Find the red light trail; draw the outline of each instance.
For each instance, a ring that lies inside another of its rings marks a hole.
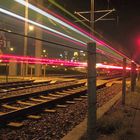
[[[35,64],[39,64],[46,65],[44,64],[51,65],[63,66],[76,67],[87,67],[87,63],[85,62],[75,62],[63,60],[57,59],[48,59],[48,58],[46,59],[31,57],[18,56],[10,55],[0,55],[1,62],[10,63],[8,62],[24,63]],[[105,69],[111,69],[122,70],[124,68],[121,66],[107,65],[99,63],[97,63],[96,66],[96,68]],[[126,70],[131,70],[131,68],[130,67],[126,67]]]

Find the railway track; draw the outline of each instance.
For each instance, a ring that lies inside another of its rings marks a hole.
[[[72,87],[76,87],[80,85],[81,84],[79,84],[75,81],[69,81],[67,82],[63,82],[51,84],[40,84],[36,86],[32,85],[32,86],[25,87],[9,90],[9,92],[4,93],[6,92],[0,94],[0,103],[8,102],[13,101],[18,99],[22,99],[30,97],[33,97],[41,93],[41,94],[45,93],[46,94],[48,92],[53,92],[61,90],[67,88]],[[7,96],[2,96],[2,94],[6,95]]]
[[[24,86],[32,84],[34,80],[25,80],[21,81],[18,81],[5,83],[0,83],[0,89],[5,89],[6,88],[7,89],[12,88],[16,88],[22,86]]]
[[[54,85],[49,86],[47,90],[38,92],[33,92],[28,94],[24,94],[19,96],[15,96],[7,98],[1,98],[0,100],[1,104],[0,109],[0,122],[6,122],[11,119],[17,116],[22,115],[24,116],[32,111],[34,111],[34,112],[43,107],[48,106],[49,108],[52,106],[65,100],[70,100],[74,97],[76,97],[80,94],[82,93],[84,94],[86,90],[86,87],[83,85],[86,83],[76,83],[70,82],[68,83],[58,84],[54,86]]]
[[[65,107],[61,104],[63,104],[63,102],[70,104],[74,103],[73,102],[73,100],[81,100],[81,98],[83,98],[87,97],[87,87],[85,86],[85,82],[79,83],[75,83],[73,80],[72,82],[62,83],[60,83],[52,85],[44,86],[47,88],[45,88],[40,87],[38,91],[33,91],[31,90],[27,93],[10,97],[4,98],[0,98],[0,122],[6,123],[15,118],[19,116],[25,116],[31,113],[31,112],[35,112],[33,113],[40,111],[40,109],[49,108],[46,110],[51,112],[52,111],[51,108],[56,105],[60,105],[57,107]],[[105,85],[109,82],[106,82],[102,84],[96,87],[98,88],[96,89],[105,87]]]
[[[65,88],[65,90],[59,90],[61,91],[56,90],[56,92],[49,92],[46,94],[28,98],[21,100],[17,100],[3,103],[1,106],[3,105],[8,108],[4,109],[6,114],[7,112],[7,117],[0,120],[1,127],[0,128],[0,138],[15,139],[19,138],[24,139],[49,139],[47,140],[56,139],[60,139],[73,128],[78,124],[86,117],[87,109],[87,99],[86,90],[84,85],[81,85],[81,86]],[[101,106],[107,102],[117,94],[121,89],[121,84],[116,83],[118,84],[113,84],[109,87],[103,87],[97,90],[97,107]],[[47,102],[48,101],[48,97],[50,98],[48,104],[45,103],[42,99],[46,101]],[[12,110],[8,109],[10,107],[9,106],[14,108]],[[71,95],[71,97],[67,97],[68,94],[72,94]],[[24,112],[20,112],[22,107]],[[30,108],[27,112],[26,108]],[[9,112],[11,116],[11,118],[8,114]],[[12,112],[16,112],[15,114],[13,113],[12,115]],[[35,109],[33,105],[37,106],[35,107]],[[2,123],[3,119],[5,121]],[[79,94],[78,92],[79,89]],[[76,93],[77,90],[77,95]],[[60,98],[63,97],[65,98]],[[26,102],[27,104],[24,103]]]
[[[26,81],[21,81],[15,82],[11,83],[13,82],[5,83],[1,83],[0,86],[0,94],[4,92],[12,92],[12,91],[25,89],[31,87],[37,87],[43,85],[49,84],[51,81],[50,80],[48,81],[38,82],[34,82],[34,80],[28,80]]]
[[[51,83],[51,81],[45,81],[43,82],[35,82],[34,84],[34,82],[24,86],[25,85],[20,86],[16,87],[18,88],[12,87],[8,89],[1,89],[0,92],[0,99],[3,98],[5,98],[9,96],[9,97],[17,95],[25,94],[27,93],[25,92],[30,93],[34,91],[39,91],[43,89],[43,87],[45,91],[46,86],[52,87],[58,84],[62,84],[67,82],[67,83],[70,81],[56,81],[55,83]],[[74,81],[73,79],[71,82]]]

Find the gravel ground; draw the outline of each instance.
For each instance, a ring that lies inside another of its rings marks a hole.
[[[25,125],[22,128],[18,129],[14,129],[9,127],[3,128],[0,129],[0,140],[19,140],[17,139],[24,140],[32,140],[30,139],[37,140],[58,140],[62,138],[65,135],[73,128],[78,124],[86,117],[87,111],[87,99],[84,98],[82,101],[76,101],[75,104],[71,104],[66,108],[56,108],[57,112],[55,113],[45,113],[43,112],[39,114],[37,114],[41,116],[41,119],[37,120],[26,119],[21,122]],[[110,87],[107,87],[98,91],[97,98],[97,105],[98,107],[101,106],[115,95],[121,90],[121,84],[116,84]]]

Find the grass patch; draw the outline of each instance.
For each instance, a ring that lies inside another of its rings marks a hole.
[[[122,112],[121,111],[117,111],[115,112],[114,112],[110,115],[112,116],[107,115],[103,116],[104,117],[100,119],[97,124],[97,132],[101,133],[102,134],[110,134],[114,133],[120,128],[121,128],[123,122],[123,118],[124,116]]]
[[[125,128],[121,129],[118,133],[118,139],[121,140],[132,140],[133,139],[135,135],[132,129],[130,128]]]

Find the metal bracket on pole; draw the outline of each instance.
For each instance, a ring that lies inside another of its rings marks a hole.
[[[88,140],[94,140],[96,136],[96,130],[95,132],[96,124],[96,44],[93,42],[89,43],[88,44],[88,113],[87,128],[87,132]]]
[[[79,13],[77,12],[74,13],[76,14],[85,20],[85,21],[89,22],[91,21]]]
[[[111,18],[107,19],[109,18],[103,18],[105,17],[111,13],[117,10],[113,9],[110,9],[112,10],[102,10],[94,11],[94,13],[106,13],[97,19],[93,21],[95,22],[94,23],[98,21],[102,20],[106,21],[105,20],[107,21],[112,20],[116,20],[113,18],[109,19]],[[75,12],[75,14],[77,14],[80,18],[81,16],[82,20],[74,21],[77,22],[83,21],[92,22],[84,16],[82,15],[85,14],[91,14],[91,11],[84,11],[82,12]]]

